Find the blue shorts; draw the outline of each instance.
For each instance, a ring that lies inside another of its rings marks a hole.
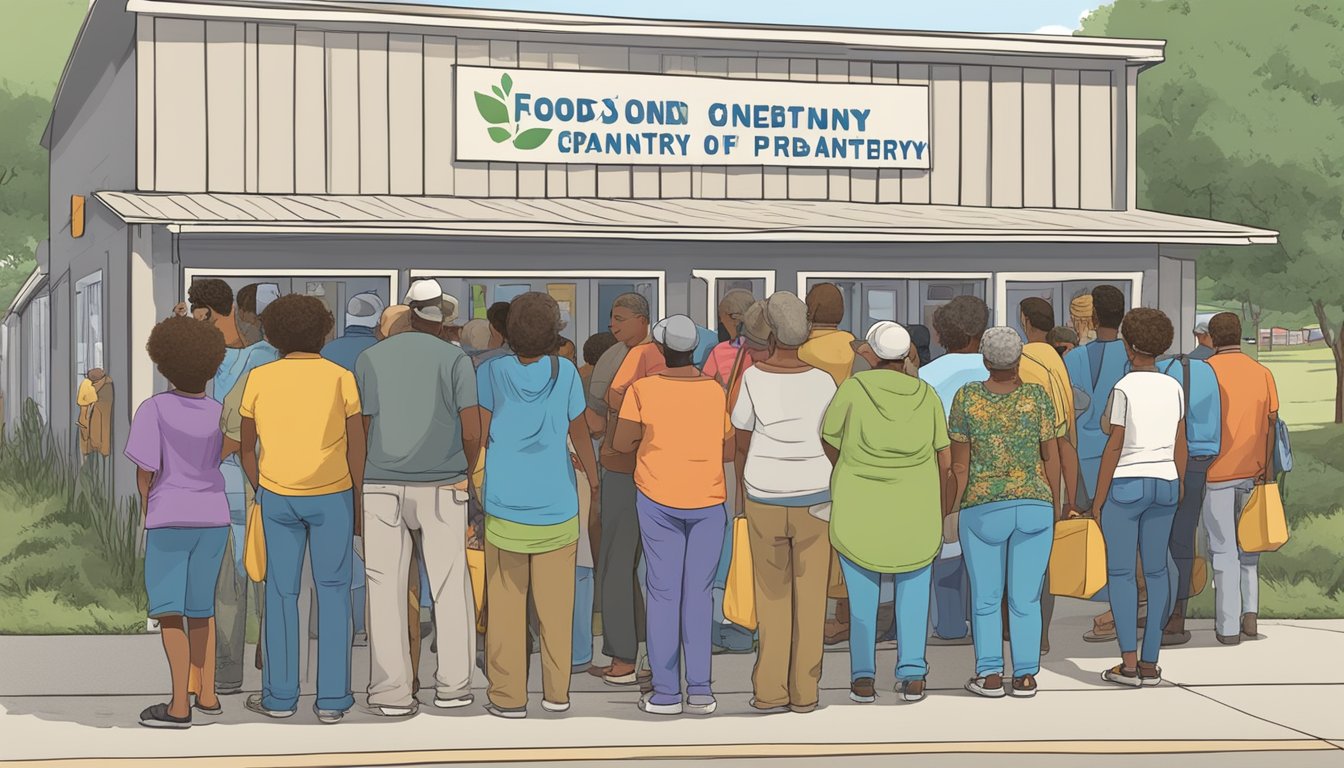
[[[180,615],[190,618],[209,618],[215,614],[215,591],[230,528],[223,526],[204,528],[154,528],[146,531],[145,582],[149,608],[148,615],[152,618]]]

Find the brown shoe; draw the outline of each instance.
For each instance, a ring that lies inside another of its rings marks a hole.
[[[1192,637],[1190,632],[1185,629],[1185,619],[1182,605],[1178,605],[1164,627],[1161,645],[1165,647],[1178,646],[1189,643]]]
[[[632,662],[620,660],[613,660],[612,664],[606,669],[603,679],[608,684],[621,686],[637,684],[638,680],[636,665]]]
[[[1235,646],[1239,645],[1242,639],[1240,635],[1224,636],[1220,634],[1216,634],[1217,641],[1222,644],[1228,646]]]
[[[925,698],[926,682],[924,679],[913,679],[899,682],[897,688],[903,701],[913,703],[921,701]]]
[[[966,690],[977,695],[988,698],[1002,698],[1005,694],[1003,683],[1002,674],[998,673],[993,673],[980,677],[972,678],[965,686]]]
[[[876,700],[875,687],[875,682],[873,678],[866,677],[856,679],[852,682],[850,696],[851,700],[857,703],[871,703]]]
[[[850,628],[848,623],[841,623],[834,619],[830,619],[825,622],[824,633],[824,645],[834,645],[849,640]]]
[[[1013,697],[1020,698],[1033,698],[1037,691],[1037,684],[1033,675],[1025,675],[1013,679],[1010,693]]]
[[[1258,639],[1258,617],[1257,613],[1245,613],[1242,617],[1241,628],[1241,634],[1244,639],[1253,640]]]

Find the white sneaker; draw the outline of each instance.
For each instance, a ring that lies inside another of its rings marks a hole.
[[[640,698],[637,708],[646,713],[660,715],[679,715],[683,713],[683,706],[680,701],[674,704],[653,704],[651,701],[651,695],[647,695]]]
[[[550,702],[544,699],[542,701],[542,707],[544,711],[555,713],[563,713],[569,711],[571,704],[568,702],[560,703]]]
[[[684,711],[689,714],[700,715],[709,715],[714,713],[717,708],[717,700],[712,696],[689,696]]]
[[[418,711],[418,706],[413,705],[408,707],[388,706],[377,706],[375,709],[377,713],[384,717],[393,718],[400,718],[414,716]]]
[[[434,704],[437,708],[444,709],[453,709],[465,707],[474,703],[474,694],[466,694],[452,698],[441,698],[436,695],[434,700]]]

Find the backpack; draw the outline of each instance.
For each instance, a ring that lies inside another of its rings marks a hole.
[[[1186,424],[1187,440],[1189,440],[1189,434],[1192,427],[1190,420],[1191,382],[1190,366],[1191,358],[1186,354],[1182,353],[1169,358],[1164,362],[1168,363],[1167,370],[1169,370],[1171,361],[1180,361],[1182,368],[1182,385],[1184,400],[1183,418]],[[1168,372],[1164,369],[1163,373]]]
[[[1283,420],[1279,418],[1275,422],[1274,470],[1276,475],[1292,471],[1294,462],[1290,441],[1289,428]]]

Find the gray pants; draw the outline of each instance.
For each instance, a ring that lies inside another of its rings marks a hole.
[[[1242,552],[1237,541],[1237,523],[1255,483],[1252,479],[1208,483],[1203,512],[1214,584],[1216,613],[1216,631],[1221,636],[1232,637],[1240,634],[1242,614],[1258,612],[1258,554]]]
[[[604,471],[601,484],[601,536],[597,566],[597,578],[600,584],[603,637],[603,654],[611,658],[632,662],[638,660],[639,644],[644,628],[642,596],[637,585],[637,567],[642,551],[642,546],[636,507],[636,490],[632,474]]]
[[[433,598],[437,657],[436,690],[438,698],[451,699],[469,694],[476,649],[475,608],[466,559],[467,491],[431,484],[365,484],[363,489],[364,511],[363,543],[369,602],[368,632],[371,666],[368,701],[371,706],[412,707],[416,671],[412,669],[410,648],[407,642],[408,604],[406,592],[413,545],[411,531],[421,532],[429,590]]]

